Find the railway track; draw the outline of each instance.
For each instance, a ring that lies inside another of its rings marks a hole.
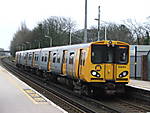
[[[131,97],[129,98],[133,98],[138,101],[138,100],[143,101],[149,103],[149,107],[150,105],[150,91],[145,90],[131,87],[129,86],[127,86],[126,89],[129,93],[127,94]],[[135,96],[130,96],[130,95],[134,95]],[[141,97],[142,97],[142,98],[141,99]]]
[[[140,105],[130,101],[131,100],[112,97],[114,98],[108,97],[110,98],[105,97],[103,100],[102,97],[91,98],[75,94],[70,90],[65,88],[58,84],[53,84],[50,82],[46,83],[44,80],[30,73],[25,72],[21,72],[16,68],[12,62],[11,63],[6,59],[4,60],[3,61],[3,65],[14,74],[16,75],[22,80],[28,84],[32,87],[37,90],[45,96],[64,109],[70,113],[140,113],[145,113],[150,112],[150,107],[142,104],[143,106]],[[30,76],[34,76],[34,79],[33,77]],[[44,81],[44,85],[43,83]],[[24,76],[25,75],[27,76]],[[36,80],[35,78],[36,77]]]
[[[62,107],[64,109],[69,112],[76,113],[83,113],[90,112],[88,113],[93,113],[95,112],[83,106],[76,103],[59,92],[57,92],[53,89],[49,87],[45,86],[46,85],[42,83],[43,81],[42,82],[36,81],[35,80],[31,78],[30,74],[26,75],[28,74],[21,72],[15,67],[14,68],[12,64],[5,61],[2,61],[2,63],[5,68],[16,76],[23,81],[29,85],[33,88],[37,90],[37,91],[41,93],[45,96],[51,100],[55,103]]]

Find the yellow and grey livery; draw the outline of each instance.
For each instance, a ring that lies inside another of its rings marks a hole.
[[[43,74],[45,77],[54,78],[58,81],[62,81],[71,86],[75,89],[81,89],[79,93],[84,93],[93,92],[93,89],[97,88],[95,89],[101,88],[105,89],[105,92],[123,92],[123,88],[125,84],[129,82],[130,68],[130,61],[129,44],[119,41],[96,41],[98,42],[93,42],[86,44],[81,44],[65,46],[54,47],[38,49],[22,51],[16,52],[16,65],[19,67],[25,68],[25,69],[34,71],[37,73]]]

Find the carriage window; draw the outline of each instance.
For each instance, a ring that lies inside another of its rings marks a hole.
[[[69,64],[73,64],[74,56],[74,52],[71,52],[69,56]]]
[[[45,56],[45,62],[47,62],[47,56]]]
[[[38,61],[38,57],[36,55],[36,61]]]
[[[57,63],[60,63],[60,55],[58,53],[57,58]]]
[[[53,53],[53,63],[57,62],[56,61],[56,53]]]
[[[38,61],[38,54],[35,54],[35,59],[34,57],[35,61]]]
[[[33,59],[32,58],[32,54],[29,54],[29,60]]]
[[[24,57],[24,61],[26,59],[27,55],[25,55]],[[20,56],[21,58],[21,55]]]
[[[67,63],[67,51],[65,50],[64,49],[62,59],[62,63]]]
[[[81,57],[79,62],[81,66],[82,64],[84,67],[85,64],[85,60],[86,52],[87,51],[84,50],[80,51],[81,56],[80,54]]]
[[[44,56],[42,56],[42,61],[41,59],[42,63],[44,60]]]
[[[82,60],[83,62],[83,66],[85,64],[85,60],[86,52],[83,52]]]
[[[35,61],[38,61],[38,56],[35,56]]]
[[[26,60],[28,57],[28,53],[23,55],[24,56],[24,60]],[[21,59],[21,55],[20,53],[20,57]]]

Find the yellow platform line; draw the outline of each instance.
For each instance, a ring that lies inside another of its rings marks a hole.
[[[41,96],[34,91],[30,89],[24,89],[24,90],[30,97],[31,95],[31,99],[32,98],[37,102],[42,103],[46,103],[47,101]]]

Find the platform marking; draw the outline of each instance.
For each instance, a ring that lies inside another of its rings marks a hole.
[[[4,76],[7,80],[10,81],[12,84],[15,85],[20,91],[24,93],[34,104],[49,104],[47,103],[48,102],[43,100],[42,98],[40,102],[40,99],[37,99],[37,100],[36,99],[32,98],[32,96],[29,95],[24,89],[22,89],[22,87],[17,82],[16,80],[14,80],[14,78],[12,78],[11,76]],[[7,72],[9,75],[11,75],[14,77],[11,73],[6,70],[5,70],[5,74]],[[35,91],[34,91],[30,89],[30,92],[34,93],[35,94]],[[40,95],[38,96],[39,98],[41,97]],[[4,71],[3,72],[4,72]],[[16,78],[16,77],[15,77]],[[29,91],[29,90],[28,90]],[[40,96],[40,97],[39,96]]]
[[[28,95],[19,85],[20,84],[16,84],[18,83],[14,80],[12,80],[14,79],[9,76],[6,77],[7,76],[5,76],[8,81],[9,81],[18,89],[28,97],[34,104],[38,104],[35,100]]]
[[[42,103],[47,103],[47,101],[41,96],[34,91],[30,89],[24,89],[25,92],[32,98],[37,102],[40,103],[44,104]]]
[[[16,86],[20,91],[23,92],[34,104],[50,104],[57,108],[57,109],[60,109],[63,113],[69,113],[51,101],[48,100],[47,98],[44,97],[43,98],[45,98],[45,100],[47,100],[47,102],[41,102],[40,103],[35,101],[33,98],[31,98],[32,97],[27,94],[19,85],[19,84],[18,85],[16,80],[18,80],[19,82],[22,82],[24,85],[27,85],[29,87],[28,85],[16,77],[16,76],[13,75],[13,74],[6,70],[7,73],[12,76],[7,76],[8,77],[4,76],[4,77]],[[33,90],[28,90],[28,92],[32,92],[34,89]],[[2,66],[0,66],[1,69],[5,69]],[[35,91],[36,93],[38,94],[38,92],[36,92],[36,90]],[[15,81],[14,78],[16,79]],[[13,77],[15,77],[13,78]],[[32,88],[31,88],[32,89]],[[49,102],[48,101],[49,101]]]

